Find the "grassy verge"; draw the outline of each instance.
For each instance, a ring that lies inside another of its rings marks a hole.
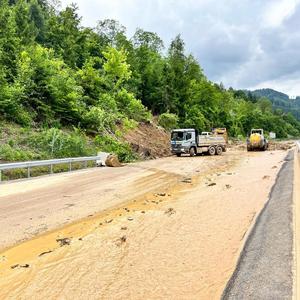
[[[12,123],[2,122],[0,125],[0,162],[14,162],[31,160],[52,159],[71,157],[92,156],[96,155],[100,151],[112,153],[116,154],[121,162],[129,162],[137,159],[136,155],[131,148],[129,144],[122,140],[122,136],[119,132],[118,136],[108,135],[98,135],[94,136],[88,135],[82,130],[75,128],[62,129],[56,128],[23,128]],[[5,171],[2,175],[4,180],[9,178],[16,179],[27,177],[27,170],[19,170]],[[31,170],[32,177],[49,173],[50,167],[36,167]],[[68,165],[53,166],[53,172],[62,172],[68,170]],[[84,164],[80,163],[71,167],[75,170],[82,168]],[[88,166],[92,165],[89,162]]]

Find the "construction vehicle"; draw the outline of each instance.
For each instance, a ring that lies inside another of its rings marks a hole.
[[[210,155],[220,155],[226,151],[226,142],[223,136],[219,136],[215,135],[210,132],[204,132],[198,135],[198,131],[194,129],[174,129],[171,134],[171,152],[179,157],[183,154],[189,154],[190,156],[194,156],[198,154],[207,153]]]
[[[216,135],[223,136],[227,144],[228,142],[228,136],[227,129],[225,128],[214,128],[212,131],[213,134]]]
[[[250,151],[259,150],[263,151],[267,150],[268,146],[268,140],[265,138],[263,129],[252,129],[250,135],[247,139],[247,151]]]

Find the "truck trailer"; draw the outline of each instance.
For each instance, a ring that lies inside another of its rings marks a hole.
[[[223,136],[217,135],[212,134],[214,133],[208,132],[204,132],[199,134],[197,130],[193,129],[174,129],[171,133],[171,152],[179,157],[183,154],[189,154],[190,156],[194,156],[198,154],[207,153],[210,155],[220,155],[226,151],[226,142]]]

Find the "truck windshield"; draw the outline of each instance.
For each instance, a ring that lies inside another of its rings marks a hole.
[[[184,132],[172,132],[171,139],[171,140],[176,141],[183,141],[184,139]]]
[[[262,131],[260,130],[253,130],[252,129],[251,134],[262,134]]]

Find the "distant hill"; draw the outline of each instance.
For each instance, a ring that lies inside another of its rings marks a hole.
[[[253,91],[251,91],[252,95],[256,96],[257,97],[265,97],[269,99],[272,103],[274,109],[280,109],[286,112],[291,112],[299,121],[300,119],[300,96],[296,97],[296,99],[290,99],[289,96],[281,92],[275,91],[277,90],[270,89],[266,88],[268,89],[261,89]]]

